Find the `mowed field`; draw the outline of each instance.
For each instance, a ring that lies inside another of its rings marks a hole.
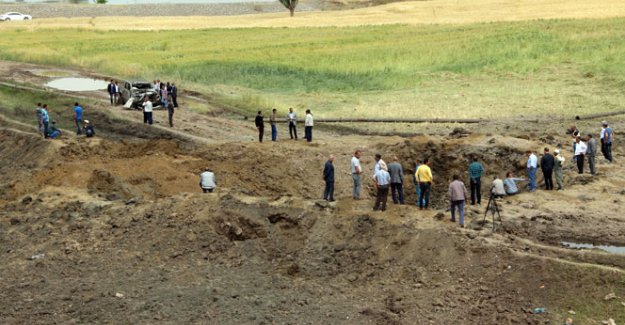
[[[48,64],[54,66],[77,66],[117,76],[175,81],[183,88],[198,90],[210,95],[215,104],[247,112],[273,107],[284,110],[288,107],[309,108],[319,117],[428,117],[491,118],[542,115],[558,117],[609,111],[622,107],[625,99],[625,19],[613,16],[625,16],[625,2],[608,0],[592,1],[532,1],[482,0],[469,2],[435,0],[423,2],[397,3],[379,7],[337,12],[298,13],[293,19],[273,14],[233,17],[138,18],[56,19],[0,25],[0,59]],[[143,31],[149,28],[161,29],[157,31]],[[288,25],[294,28],[276,28]]]

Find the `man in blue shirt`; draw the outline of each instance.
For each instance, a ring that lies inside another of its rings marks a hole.
[[[44,104],[40,111],[41,113],[41,119],[43,128],[43,132],[44,138],[48,138],[49,126],[49,117],[48,108],[47,104]]]
[[[481,177],[484,171],[484,169],[481,163],[479,163],[476,157],[473,157],[473,162],[469,165],[468,169],[468,173],[470,181],[471,205],[475,205],[477,198],[477,204],[480,205],[481,203]]]
[[[383,162],[381,162],[378,170],[373,177],[373,179],[376,185],[377,191],[376,201],[373,210],[375,211],[379,210],[384,212],[386,210],[386,206],[391,178],[387,170],[388,170],[387,165]]]
[[[531,151],[527,150],[526,153],[528,157],[527,166],[529,181],[529,191],[532,192],[535,190],[536,186],[536,174],[538,163],[536,155]]]
[[[74,107],[74,119],[77,129],[77,135],[81,135],[82,133],[82,125],[83,113],[83,109],[79,104],[78,102],[75,102]]]
[[[323,196],[323,199],[331,202],[335,201],[333,196],[334,192],[334,169],[333,162],[335,159],[335,155],[330,155],[329,159],[326,161],[323,172],[323,178],[325,182],[325,188]]]
[[[609,126],[607,121],[602,121],[602,127],[600,135],[601,145],[601,149],[604,156],[609,162],[612,162],[612,156],[611,149],[613,138],[614,138],[612,129]]]

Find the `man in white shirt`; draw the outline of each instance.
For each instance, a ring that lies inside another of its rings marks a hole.
[[[147,96],[146,97],[145,95],[143,105],[142,103],[143,108],[144,120],[144,124],[146,123],[150,125],[154,124],[153,123],[153,119],[152,115],[153,109],[153,105],[152,103]]]
[[[359,160],[361,153],[360,151],[355,151],[354,155],[351,161],[351,172],[353,180],[353,199],[358,200],[360,199],[361,183],[361,177],[362,169],[360,164],[360,160]]]
[[[495,196],[496,197],[502,197],[506,195],[506,193],[503,181],[497,176],[495,176],[491,187],[491,194]]]
[[[377,190],[376,202],[373,208],[374,211],[385,211],[389,189],[390,183],[390,175],[387,170],[387,166],[385,163],[381,163],[379,169],[373,177]]]
[[[528,150],[526,153],[528,157],[527,163],[527,167],[529,180],[529,191],[532,192],[535,190],[536,186],[536,178],[537,164],[538,164],[536,155],[532,151]]]
[[[306,109],[305,126],[305,138],[307,139],[307,143],[312,141],[312,129],[314,124],[313,117],[313,116],[310,109]]]
[[[214,173],[207,167],[204,172],[200,175],[201,179],[200,180],[200,186],[202,189],[204,194],[205,193],[212,193],[216,187],[216,181]]]
[[[587,149],[587,145],[583,142],[579,136],[577,136],[575,140],[576,144],[575,151],[575,157],[578,169],[578,174],[582,174],[583,172],[584,160],[584,156],[586,155]]]
[[[297,120],[297,113],[293,112],[293,108],[289,108],[289,113],[287,114],[287,118],[289,129],[290,138],[296,140],[297,140],[297,132],[296,128]]]
[[[376,154],[374,157],[374,159],[376,162],[374,166],[374,176],[380,169],[381,164],[385,164],[385,163],[381,158],[381,154]]]

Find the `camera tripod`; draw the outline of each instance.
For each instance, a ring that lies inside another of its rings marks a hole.
[[[501,220],[500,211],[497,202],[497,196],[491,194],[489,198],[488,204],[487,204],[482,223],[483,226],[485,224],[485,220],[486,218],[489,213],[489,211],[492,216],[493,231],[495,231],[496,223],[496,217],[499,222],[502,223],[502,218]]]

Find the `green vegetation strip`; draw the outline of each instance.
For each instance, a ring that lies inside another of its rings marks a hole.
[[[407,26],[401,25],[336,28],[260,28],[146,32],[136,31],[91,31],[76,29],[57,29],[32,32],[25,30],[5,30],[0,41],[0,58],[62,66],[79,66],[118,76],[179,81],[186,86],[211,93],[215,102],[252,112],[258,107],[283,106],[309,107],[325,117],[462,118],[481,118],[523,115],[577,115],[610,111],[625,100],[622,90],[625,81],[625,19],[561,20],[445,26]]]

